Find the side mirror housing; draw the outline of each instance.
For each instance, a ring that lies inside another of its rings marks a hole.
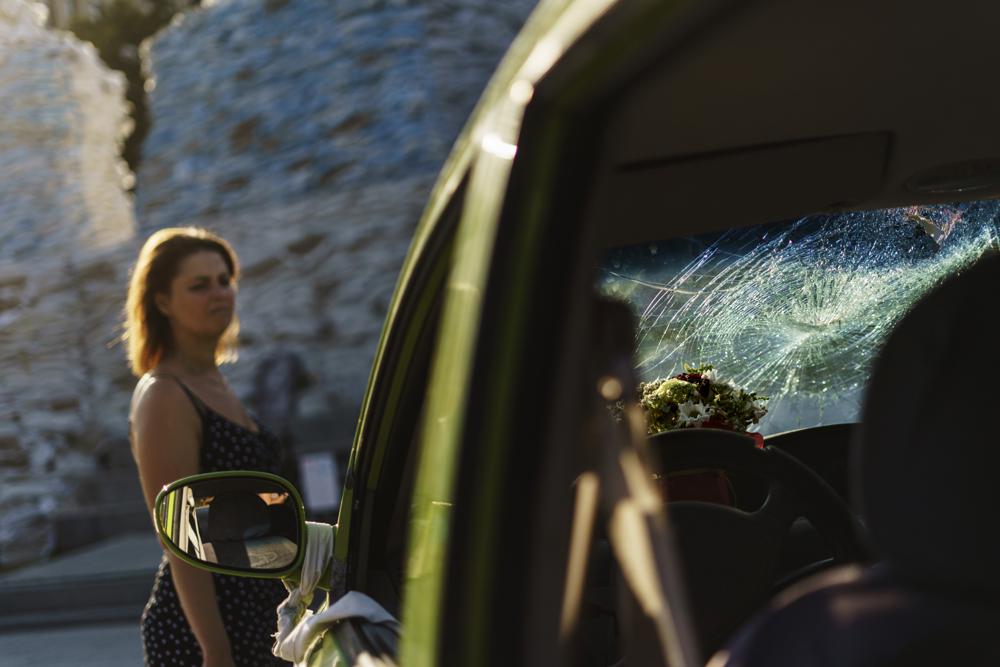
[[[200,474],[176,480],[161,490],[156,499],[154,513],[157,532],[164,546],[181,560],[201,569],[224,574],[265,578],[291,578],[299,572],[305,554],[306,538],[304,505],[296,488],[284,478],[269,473],[246,471],[228,471]]]

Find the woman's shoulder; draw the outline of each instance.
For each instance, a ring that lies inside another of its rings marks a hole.
[[[132,395],[131,412],[133,418],[138,414],[151,410],[157,411],[164,410],[170,411],[182,405],[190,403],[182,384],[175,376],[154,369],[141,377],[136,384]]]

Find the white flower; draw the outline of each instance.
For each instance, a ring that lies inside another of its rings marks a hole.
[[[678,426],[697,426],[709,420],[714,412],[714,407],[698,402],[687,401],[678,405]]]
[[[727,379],[719,380],[719,383],[727,385],[733,393],[743,395],[751,393],[743,386],[736,383],[735,381]]]
[[[727,387],[735,393],[742,392],[749,393],[744,387],[733,380],[714,369],[707,371],[702,375],[708,379],[714,384],[718,386]]]

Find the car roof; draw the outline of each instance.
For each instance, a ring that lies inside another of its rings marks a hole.
[[[937,203],[998,196],[1000,188],[1000,144],[1000,88],[993,85],[998,63],[994,31],[1000,23],[1000,4],[972,0],[844,1],[836,3],[807,3],[796,0],[727,3],[731,8],[634,80],[611,111],[604,136],[604,158],[590,209],[609,246],[785,219],[807,213]]]

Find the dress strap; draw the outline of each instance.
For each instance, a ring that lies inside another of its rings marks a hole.
[[[177,376],[166,373],[158,373],[150,376],[154,378],[161,377],[169,378],[175,381],[190,399],[200,417],[204,420],[207,410],[203,401],[180,380]]]

